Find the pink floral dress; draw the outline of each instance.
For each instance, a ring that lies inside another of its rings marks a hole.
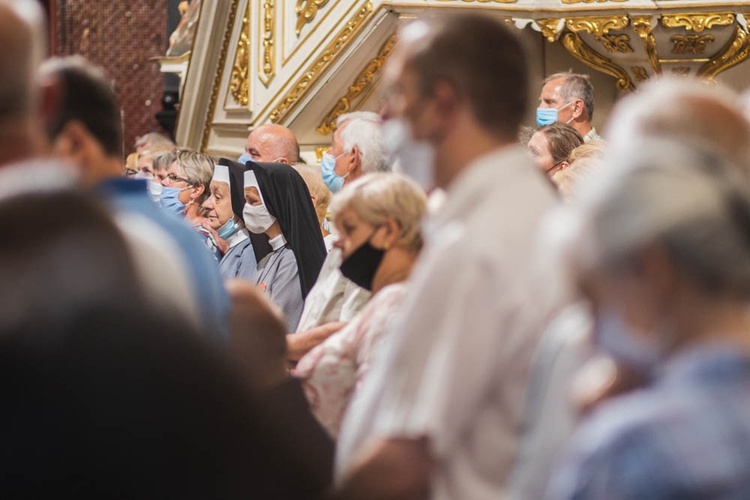
[[[301,380],[312,411],[324,427],[335,439],[338,435],[340,426],[351,398],[359,385],[367,374],[377,346],[388,329],[389,323],[404,302],[408,286],[404,283],[398,283],[385,287],[373,296],[361,312],[353,321],[302,357],[292,373]]]

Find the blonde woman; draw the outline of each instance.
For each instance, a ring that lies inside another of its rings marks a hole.
[[[387,330],[389,321],[405,300],[407,289],[406,281],[422,245],[420,223],[426,209],[426,197],[420,186],[402,175],[391,173],[378,173],[367,175],[347,185],[332,201],[332,209],[335,214],[334,223],[338,231],[338,239],[334,245],[342,251],[341,273],[359,286],[372,292],[372,298],[354,320],[301,358],[293,374],[301,379],[313,412],[330,434],[335,438],[350,401],[367,374],[375,348]]]
[[[327,251],[331,250],[335,237],[328,229],[325,219],[328,212],[329,205],[331,198],[331,192],[322,180],[320,167],[303,164],[296,164],[293,167],[302,177],[309,190],[321,229]]]

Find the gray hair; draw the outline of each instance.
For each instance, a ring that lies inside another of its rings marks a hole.
[[[575,233],[569,241],[575,249],[570,255],[574,268],[615,273],[627,268],[642,250],[656,243],[665,249],[673,265],[704,292],[750,299],[750,193],[747,182],[740,178],[737,168],[725,156],[678,141],[652,140],[644,143],[628,157],[613,158],[611,167],[604,170],[599,184],[589,185],[590,190],[583,196]]]
[[[355,146],[359,149],[363,173],[386,172],[391,170],[385,150],[382,135],[382,120],[378,114],[371,112],[354,112],[341,115],[337,121],[337,129],[341,130],[340,134],[344,152],[350,152]]]
[[[389,218],[395,219],[399,226],[400,234],[398,245],[416,253],[422,248],[421,222],[426,212],[427,199],[423,189],[417,184],[406,176],[390,172],[381,172],[366,175],[346,185],[331,201],[331,210],[336,218],[342,210],[352,209],[360,219],[373,226],[380,226]]]
[[[176,150],[173,154],[173,162],[178,164],[184,170],[186,179],[193,185],[197,186],[202,185],[205,187],[203,194],[198,202],[201,202],[209,196],[210,189],[209,188],[213,175],[215,164],[214,160],[210,156],[191,150]]]
[[[593,119],[594,107],[594,88],[591,82],[589,75],[572,73],[571,71],[554,74],[546,78],[543,83],[543,86],[554,80],[561,79],[563,80],[560,90],[561,97],[566,103],[573,99],[581,99],[587,111],[589,120]]]
[[[163,151],[153,154],[152,158],[152,162],[154,171],[161,170],[167,170],[169,167],[176,159],[174,151]]]

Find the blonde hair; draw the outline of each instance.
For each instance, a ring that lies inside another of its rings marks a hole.
[[[423,241],[420,229],[422,219],[426,212],[427,198],[422,188],[408,177],[395,173],[380,172],[368,174],[346,185],[333,199],[331,209],[335,217],[344,210],[352,210],[364,221],[374,226],[381,226],[389,217],[396,221],[400,230],[399,246],[416,253],[421,249]]]
[[[582,157],[571,163],[568,167],[557,172],[552,177],[552,181],[557,185],[560,195],[565,201],[569,201],[576,197],[582,183],[602,168],[603,163],[601,159],[592,155],[591,157]]]
[[[589,158],[599,158],[605,153],[605,143],[601,140],[595,140],[581,145],[575,148],[570,154],[567,161],[571,164],[579,160]]]
[[[331,193],[323,181],[322,178],[320,167],[297,163],[293,167],[302,177],[310,192],[311,196],[315,197],[315,209],[318,219],[321,224],[326,216],[331,197]]]

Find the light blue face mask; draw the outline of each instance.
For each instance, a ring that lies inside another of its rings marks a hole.
[[[183,188],[183,189],[171,187],[163,187],[160,199],[160,203],[163,208],[182,217],[187,206],[178,199],[179,195],[183,190],[189,188]]]
[[[339,176],[335,171],[335,165],[336,159],[344,154],[335,157],[329,153],[324,153],[321,164],[322,178],[327,187],[334,193],[338,192],[342,189],[344,182],[346,176]]]
[[[219,228],[217,232],[218,235],[221,239],[226,240],[235,234],[240,229],[240,225],[232,218]]]
[[[148,186],[149,194],[154,202],[160,203],[162,193],[164,189],[163,185],[159,182],[152,180],[148,180]]]
[[[571,104],[576,101],[572,101],[559,108],[537,108],[536,113],[536,124],[540,127],[551,125],[557,122],[559,117],[559,111],[564,109],[571,105]],[[566,123],[569,124],[572,120],[572,118]]]
[[[633,333],[631,328],[624,322],[620,315],[611,311],[605,311],[597,318],[595,323],[597,343],[602,350],[616,360],[623,363],[644,373],[651,373],[661,358],[658,341],[655,337],[651,339]]]
[[[247,162],[252,161],[253,161],[251,156],[247,153],[243,153],[242,155],[238,157],[237,162],[245,166]]]

